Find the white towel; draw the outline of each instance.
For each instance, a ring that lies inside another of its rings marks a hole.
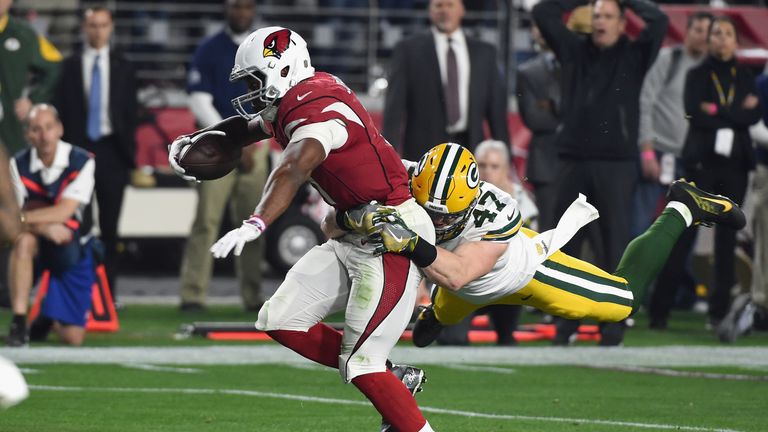
[[[533,270],[553,254],[564,246],[582,227],[599,218],[599,213],[597,209],[587,202],[586,198],[583,194],[579,194],[578,198],[571,204],[563,214],[555,228],[539,234],[532,239],[536,246],[538,252],[538,259],[530,263]]]

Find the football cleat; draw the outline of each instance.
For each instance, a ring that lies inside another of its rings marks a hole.
[[[435,316],[434,309],[434,305],[431,304],[427,306],[419,306],[420,312],[416,321],[415,322],[412,334],[412,339],[415,346],[420,347],[426,347],[436,340],[444,327]]]
[[[391,369],[392,374],[399,378],[414,397],[419,392],[423,391],[423,386],[427,381],[426,375],[423,370],[413,366],[392,364]],[[391,425],[386,420],[382,419],[382,422],[380,432],[389,432],[393,430]]]
[[[29,336],[25,325],[16,322],[12,322],[9,329],[9,333],[5,344],[9,347],[24,347],[28,346],[29,342]]]
[[[721,195],[717,195],[706,192],[698,188],[693,184],[683,179],[675,181],[671,184],[666,197],[671,201],[677,201],[683,203],[690,209],[693,219],[694,224],[701,224],[707,226],[711,226],[716,223],[738,230],[742,228],[746,225],[746,219],[744,213],[738,205],[730,199]]]

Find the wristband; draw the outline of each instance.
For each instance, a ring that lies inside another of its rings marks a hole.
[[[652,160],[656,159],[656,154],[654,150],[643,150],[641,153],[641,159],[644,160]]]
[[[246,220],[244,222],[255,226],[262,232],[266,230],[267,226],[267,225],[264,221],[259,215],[253,214]]]
[[[717,104],[713,103],[712,102],[709,106],[709,114],[713,116],[717,114],[718,110],[718,108]]]
[[[437,250],[435,246],[417,236],[415,245],[412,251],[403,251],[402,254],[411,260],[416,265],[421,268],[427,267],[435,261],[437,257]]]

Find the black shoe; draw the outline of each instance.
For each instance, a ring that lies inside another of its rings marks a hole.
[[[27,330],[25,324],[20,324],[16,322],[12,322],[9,329],[9,333],[8,337],[6,341],[6,345],[10,347],[24,347],[28,346],[29,342],[29,338]]]
[[[681,202],[687,206],[690,210],[695,224],[701,224],[706,226],[710,226],[716,223],[738,230],[742,228],[746,225],[746,219],[744,214],[738,205],[730,199],[721,195],[717,195],[706,192],[700,189],[683,179],[675,181],[671,184],[667,194],[668,200]]]
[[[664,331],[662,330],[667,330],[668,326],[667,318],[655,317],[651,317],[649,323],[649,328],[653,330]]]
[[[751,295],[745,293],[738,296],[734,299],[728,313],[719,324],[716,329],[718,337],[722,343],[734,343],[738,337],[747,333],[752,329],[756,307],[751,300]]]
[[[198,313],[206,312],[207,310],[206,306],[200,303],[196,302],[182,302],[179,308],[181,312]]]
[[[53,325],[53,321],[49,318],[42,315],[38,315],[38,316],[32,323],[29,330],[29,340],[34,342],[45,341],[48,337]]]
[[[399,378],[414,397],[419,392],[423,391],[423,385],[428,381],[423,370],[412,366],[391,364],[391,372],[398,378]],[[392,427],[386,420],[382,419],[380,432],[387,432],[392,430]]]
[[[560,346],[569,346],[574,344],[578,336],[578,329],[581,321],[562,318],[557,318],[555,323],[556,333],[553,341],[553,345]]]
[[[415,323],[413,329],[413,342],[416,347],[426,347],[436,340],[444,327],[437,319],[434,313],[434,308],[433,304],[426,306],[418,306],[421,311]]]
[[[598,344],[600,346],[622,346],[626,325],[623,321],[619,322],[608,322],[600,324],[600,328],[601,338]]]

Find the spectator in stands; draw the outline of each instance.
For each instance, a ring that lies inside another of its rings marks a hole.
[[[204,309],[212,270],[212,259],[209,249],[218,236],[222,218],[228,204],[232,226],[239,226],[242,220],[247,219],[259,201],[267,178],[269,145],[252,145],[244,148],[240,167],[219,180],[203,182],[197,185],[199,198],[194,222],[186,246],[181,271],[181,311],[198,311]],[[247,93],[245,81],[230,83],[229,78],[238,46],[250,33],[256,15],[255,2],[251,0],[225,0],[226,25],[224,29],[202,42],[197,49],[192,60],[188,78],[189,105],[200,127],[207,127],[236,114],[230,100]],[[235,258],[237,272],[240,282],[242,299],[246,310],[258,312],[265,300],[261,291],[262,276],[261,265],[264,252],[264,239],[259,239],[246,245],[241,256]]]
[[[8,14],[14,0],[0,0],[0,63],[0,75],[2,82],[0,89],[0,137],[11,154],[25,148],[22,123],[26,118],[33,103],[47,102],[51,95],[57,79],[61,54],[47,39],[37,33],[24,21]],[[34,77],[33,86],[29,87],[30,77]]]
[[[512,179],[510,165],[510,156],[507,144],[500,141],[487,140],[480,143],[475,151],[481,180],[493,184],[505,192],[509,193],[517,202],[523,221],[523,225],[530,229],[537,220],[539,213],[536,205],[520,183]],[[515,345],[516,341],[513,333],[517,327],[522,307],[518,305],[492,305],[483,309],[487,313],[496,332],[498,345]]]
[[[507,97],[505,81],[501,76],[495,46],[467,36],[460,25],[465,12],[462,0],[431,0],[429,4],[430,31],[402,41],[394,48],[384,109],[383,134],[407,160],[418,160],[434,143],[455,142],[472,149],[484,139],[483,122],[488,121],[492,138],[509,143],[507,120]]]
[[[116,300],[116,282],[119,252],[118,225],[125,187],[129,182],[131,169],[135,167],[135,133],[137,121],[137,86],[134,68],[121,52],[111,47],[110,43],[114,27],[112,12],[104,7],[91,7],[84,12],[82,26],[85,42],[83,48],[67,58],[63,63],[62,74],[57,87],[53,102],[59,111],[64,128],[64,140],[77,144],[95,155],[96,165],[96,195],[101,236],[105,249],[104,263],[112,298]]]
[[[23,20],[13,17],[8,12],[14,0],[0,0],[0,140],[10,155],[26,147],[22,125],[33,103],[45,102],[49,100],[57,78],[61,55],[47,39],[37,33]],[[7,267],[9,251],[6,246],[0,244],[0,274],[7,274]],[[0,304],[7,306],[7,298],[6,277],[1,277],[0,282]],[[30,77],[34,79],[30,86]]]
[[[532,136],[529,144],[526,171],[526,180],[533,186],[537,208],[539,209],[538,228],[543,231],[554,227],[556,221],[554,212],[556,194],[555,183],[558,172],[557,165],[558,154],[555,145],[555,135],[560,122],[560,103],[561,99],[560,84],[560,66],[554,54],[547,45],[538,28],[534,25],[531,33],[540,54],[520,65],[517,77],[517,92],[519,113],[526,127],[531,130]]]
[[[685,38],[682,45],[663,48],[645,79],[640,97],[640,122],[638,142],[640,147],[642,179],[635,192],[633,207],[633,238],[645,231],[666,203],[664,197],[669,184],[675,179],[685,176],[680,159],[689,124],[684,121],[685,115],[683,96],[686,76],[689,70],[701,63],[707,53],[707,35],[713,16],[706,12],[697,12],[689,16]],[[682,235],[657,279],[650,303],[650,328],[665,329],[670,311],[679,288],[687,284],[693,292],[695,283],[687,268],[687,264],[691,249],[681,249],[691,245],[696,230],[689,230]]]
[[[13,316],[6,345],[17,347],[27,345],[29,336],[26,325],[26,314],[34,277],[34,270],[48,269],[51,275],[48,292],[40,314],[54,321],[54,329],[65,344],[80,345],[84,341],[86,317],[91,305],[92,285],[96,277],[91,249],[91,225],[88,214],[93,193],[95,165],[93,155],[80,148],[62,141],[63,128],[55,108],[51,105],[39,104],[32,107],[27,120],[27,139],[31,148],[16,153],[9,166],[18,204],[25,210],[21,213],[22,233],[16,237],[11,257],[9,275]]]
[[[738,37],[734,22],[729,17],[715,17],[711,24],[708,36],[709,55],[703,63],[688,72],[684,93],[685,109],[690,125],[683,151],[684,168],[690,179],[696,182],[698,186],[729,197],[738,203],[742,203],[746,194],[748,173],[755,167],[755,156],[748,128],[759,120],[761,112],[756,94],[754,77],[749,69],[737,62]],[[715,231],[715,257],[714,286],[710,289],[708,314],[709,318],[708,325],[715,328],[725,316],[729,307],[731,289],[735,282],[734,267],[734,251],[736,244],[736,230],[718,226]]]
[[[666,33],[668,20],[665,14],[654,4],[646,0],[597,0],[593,6],[591,35],[587,37],[573,33],[563,24],[562,15],[586,3],[582,0],[544,0],[533,8],[533,17],[545,40],[555,53],[562,67],[562,99],[561,110],[563,122],[556,139],[560,153],[558,186],[555,214],[562,214],[579,193],[584,193],[602,214],[597,222],[602,238],[597,263],[601,268],[615,269],[630,238],[629,225],[633,190],[638,179],[637,166],[638,107],[641,87],[646,73],[653,63]],[[642,18],[646,25],[637,39],[632,42],[624,33],[626,23],[624,9],[629,8]],[[601,344],[609,345],[622,343],[624,323],[603,325]],[[578,322],[559,322],[555,343],[566,345],[578,327]],[[578,256],[581,248],[581,236],[577,236],[563,251]]]
[[[768,196],[768,126],[768,63],[763,74],[756,79],[757,95],[760,103],[762,114],[762,120],[750,128],[750,134],[756,145],[756,169],[753,179],[752,195],[754,206],[753,222],[754,250],[751,287],[742,287],[742,293],[735,297],[727,314],[718,328],[718,335],[723,342],[733,342],[742,335],[752,330],[768,331],[768,267]]]

